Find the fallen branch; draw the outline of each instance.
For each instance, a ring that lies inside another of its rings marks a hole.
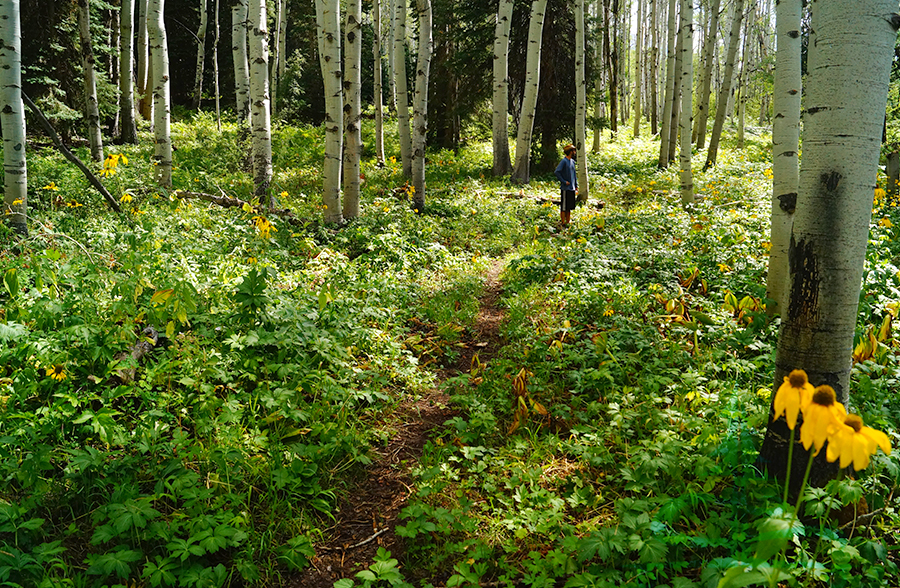
[[[255,209],[254,205],[250,202],[223,194],[219,196],[207,193],[177,190],[172,194],[179,199],[195,199],[213,203],[226,208],[230,208]],[[290,224],[303,227],[304,223],[298,219],[290,209],[266,209],[264,213],[275,215],[280,217]]]
[[[323,547],[319,550],[326,551],[344,551],[356,548],[367,544],[371,542],[379,536],[385,533],[390,529],[384,528],[377,531],[371,536],[366,539],[355,544],[344,547]]]
[[[116,355],[114,359],[118,362],[126,361],[130,356],[130,360],[124,365],[115,369],[114,374],[110,379],[111,385],[118,385],[131,383],[135,380],[137,368],[143,358],[152,351],[158,342],[159,335],[156,329],[151,326],[147,326],[141,333],[141,339],[127,350]]]
[[[862,527],[867,526],[868,523],[877,516],[883,514],[885,508],[880,508],[866,514],[859,516],[839,527],[840,532],[851,527]]]
[[[58,149],[66,158],[80,169],[91,184],[99,191],[106,201],[109,206],[117,213],[121,213],[122,211],[118,203],[96,176],[87,167],[80,159],[67,148],[51,124],[40,110],[23,91],[21,94],[24,102],[35,115],[46,133],[49,135]]]

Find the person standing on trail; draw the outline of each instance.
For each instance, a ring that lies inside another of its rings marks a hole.
[[[577,187],[577,182],[575,160],[576,149],[574,145],[568,143],[563,150],[565,156],[560,162],[555,171],[555,174],[560,183],[561,194],[560,205],[560,222],[563,227],[569,225],[571,218],[571,211],[575,208],[576,202]]]

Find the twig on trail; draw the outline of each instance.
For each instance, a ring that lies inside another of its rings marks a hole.
[[[372,535],[366,539],[355,544],[344,547],[323,547],[319,550],[326,551],[344,551],[357,548],[367,544],[371,542],[381,535],[389,531],[387,527],[379,530]]]
[[[82,172],[91,184],[99,191],[106,201],[109,206],[117,213],[121,213],[122,211],[118,203],[100,181],[87,167],[82,161],[67,148],[52,125],[46,118],[42,112],[23,91],[21,94],[24,102],[35,115],[46,133],[48,134],[64,157],[77,166]]]
[[[884,512],[884,508],[880,508],[866,514],[859,516],[839,527],[839,532],[851,527],[865,526],[874,518],[880,515]]]
[[[172,194],[180,199],[196,199],[213,203],[225,208],[246,208],[245,207],[255,208],[252,203],[241,199],[229,196],[225,194],[217,195],[205,193],[180,190],[176,190]],[[282,218],[290,224],[303,227],[304,223],[298,219],[290,209],[267,209],[266,214],[273,214]]]

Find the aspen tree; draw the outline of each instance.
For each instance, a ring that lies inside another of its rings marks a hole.
[[[272,36],[274,40],[274,56],[271,60],[269,77],[271,114],[273,118],[277,111],[277,93],[279,82],[279,62],[282,57],[282,48],[280,31],[283,25],[284,16],[285,0],[274,0],[276,9],[275,22],[275,30]]]
[[[152,85],[155,149],[154,157],[157,168],[156,178],[159,186],[170,187],[172,183],[172,147],[170,129],[170,93],[169,62],[166,31],[164,21],[164,0],[148,0],[148,32],[152,69],[151,81]]]
[[[732,94],[731,87],[737,50],[739,42],[744,6],[744,0],[735,0],[734,11],[729,38],[729,42],[722,83],[716,102],[716,114],[708,148],[706,162],[703,169],[706,170],[716,163],[718,147],[726,116],[727,106]]]
[[[144,120],[152,120],[152,104],[151,89],[149,80],[150,76],[150,57],[148,23],[149,12],[148,7],[149,0],[137,0],[136,12],[138,19],[138,27],[136,53],[136,73],[137,93],[140,97],[138,104],[138,111]]]
[[[515,163],[511,178],[515,183],[526,184],[530,181],[530,154],[540,78],[540,62],[544,16],[546,10],[547,0],[533,0],[529,29],[526,63],[525,90],[520,113],[516,146]]]
[[[407,13],[405,0],[396,0],[394,19],[394,32],[393,53],[394,59],[393,70],[394,85],[396,89],[396,106],[398,122],[398,135],[403,175],[410,179],[412,174],[410,123],[406,65],[406,23]]]
[[[651,37],[649,79],[648,85],[650,94],[651,134],[655,136],[658,132],[658,117],[659,113],[658,98],[659,91],[658,74],[659,57],[658,34],[658,24],[659,0],[650,0],[650,27]]]
[[[415,191],[413,197],[413,207],[420,213],[424,212],[425,198],[425,153],[427,133],[428,101],[428,86],[433,48],[432,31],[432,9],[430,0],[416,0],[419,27],[418,54],[416,68],[416,82],[415,86],[412,149],[412,180]]]
[[[614,137],[617,132],[618,106],[618,51],[615,33],[616,12],[618,0],[604,0],[604,9],[603,40],[605,60],[608,74],[609,91],[609,118],[611,135]]]
[[[745,141],[745,109],[748,92],[748,85],[747,78],[750,59],[751,61],[750,40],[752,32],[752,26],[755,19],[755,12],[757,5],[753,4],[749,11],[748,17],[745,19],[743,41],[741,52],[741,59],[737,86],[738,130],[737,145],[738,149],[743,149]]]
[[[603,107],[604,101],[602,100],[604,84],[603,71],[606,68],[599,67],[602,62],[602,38],[594,41],[594,51],[593,58],[595,63],[600,71],[594,77],[594,91],[596,98],[594,104],[594,121],[592,150],[595,154],[600,151],[602,135],[602,128],[601,121],[603,114]],[[599,21],[602,9],[601,0],[595,0],[594,7],[594,19]]]
[[[344,33],[344,52],[345,66],[343,80],[344,120],[345,146],[343,156],[343,216],[346,220],[359,217],[361,134],[360,122],[361,118],[361,65],[362,23],[361,0],[347,0]]]
[[[584,61],[585,51],[585,0],[575,0],[575,72],[576,94],[575,145],[577,151],[578,199],[586,203],[589,196],[589,188],[586,146],[586,117],[587,109],[586,98],[587,88],[585,76],[585,65]]]
[[[90,29],[90,5],[89,0],[78,0],[78,19],[84,80],[85,117],[87,124],[87,129],[92,159],[97,162],[103,161],[104,157],[103,150],[103,143],[100,125],[99,105],[97,91],[94,53],[92,47]]]
[[[830,384],[838,402],[848,405],[851,359],[879,157],[892,59],[900,20],[894,0],[834,0],[815,4],[811,25],[816,35],[815,43],[811,43],[804,98],[803,155],[800,167],[798,200],[791,233],[789,299],[779,335],[775,364],[776,387],[793,369],[804,369],[812,385]],[[784,419],[770,420],[759,458],[770,474],[783,479],[786,471],[789,433]],[[822,451],[813,463],[809,476],[810,487],[821,487],[838,473],[838,463],[827,463]],[[806,451],[793,451],[791,480],[796,491],[807,465]]]
[[[680,178],[681,202],[684,207],[690,206],[694,201],[693,179],[691,165],[691,144],[693,80],[693,11],[692,0],[683,0],[681,17],[682,23],[681,27],[683,36],[682,45],[682,68],[681,91],[682,97],[680,125]]]
[[[388,63],[388,80],[389,88],[388,107],[391,112],[397,112],[397,102],[395,76],[394,57],[394,48],[396,40],[396,22],[395,24],[396,9],[395,4],[397,0],[387,0],[386,13],[387,14],[388,38],[387,47],[385,51]]]
[[[250,0],[248,14],[249,18],[248,35],[250,74],[250,92],[252,157],[255,191],[261,202],[267,202],[270,208],[274,205],[273,199],[268,196],[269,187],[272,177],[271,117],[269,90],[267,10],[267,0]]]
[[[705,144],[707,127],[709,115],[709,107],[711,91],[712,72],[716,66],[714,61],[715,57],[714,53],[717,40],[717,35],[719,24],[720,0],[714,0],[710,9],[710,20],[703,51],[703,70],[699,89],[697,117],[695,123],[696,147],[701,150]]]
[[[772,302],[767,308],[770,315],[784,312],[787,307],[789,273],[788,260],[791,228],[798,195],[801,80],[801,41],[800,28],[802,9],[802,0],[780,0],[776,6],[776,68],[774,74],[774,114],[772,135],[773,147],[773,193],[771,215],[770,251],[767,278],[767,296]]]
[[[213,51],[213,71],[214,81],[215,103],[217,126],[217,130],[221,130],[220,92],[219,75],[218,47],[220,39],[220,25],[219,21],[220,7],[220,0],[215,0],[215,7],[214,11],[215,17]]]
[[[374,84],[373,98],[375,106],[375,147],[377,164],[382,167],[385,162],[384,150],[383,123],[384,112],[383,93],[382,50],[381,44],[382,36],[381,9],[381,0],[373,0],[373,26],[374,36],[373,40]]]
[[[634,113],[633,120],[633,134],[634,138],[640,138],[641,108],[641,102],[642,98],[641,94],[642,60],[643,51],[642,46],[643,0],[637,0],[637,5],[634,58],[634,78],[633,109]]]
[[[133,61],[133,44],[134,0],[122,0],[121,8],[120,29],[119,41],[120,45],[119,108],[121,137],[122,143],[137,144],[137,131],[135,117],[134,88]]]
[[[235,106],[238,123],[243,124],[249,121],[250,107],[250,80],[247,45],[248,37],[247,32],[248,10],[248,0],[236,0],[232,7],[232,52],[234,68],[236,101]]]
[[[24,108],[21,89],[21,28],[19,0],[0,1],[0,126],[3,142],[4,196],[4,212],[12,230],[22,235],[27,235],[27,174],[26,151],[26,128]]]
[[[200,0],[200,22],[197,35],[197,53],[194,86],[192,96],[192,108],[199,109],[202,97],[202,90],[206,51],[206,37],[208,25],[208,19],[207,0]]]
[[[514,4],[514,0],[499,0],[499,5],[496,20],[493,53],[493,93],[492,97],[493,115],[492,119],[493,159],[493,176],[501,176],[509,174],[511,170],[511,164],[509,148],[508,119],[509,87],[508,63],[509,57],[509,41],[512,13]]]
[[[667,165],[675,160],[676,151],[678,144],[679,124],[681,111],[682,97],[681,93],[682,89],[681,79],[683,74],[683,62],[682,64],[684,35],[681,27],[682,21],[679,15],[679,26],[677,34],[676,47],[676,53],[674,69],[676,75],[669,129],[669,134],[667,160]]]
[[[676,74],[675,70],[676,44],[676,0],[669,0],[668,4],[667,19],[666,79],[666,87],[664,95],[662,122],[660,133],[661,142],[658,166],[664,168],[668,167],[669,159],[669,144],[671,131],[672,113],[675,100],[675,86]]]
[[[343,112],[341,56],[340,18],[339,0],[316,0],[317,18],[317,30],[320,64],[324,83],[326,118],[324,123],[326,136],[323,177],[323,203],[325,207],[324,221],[331,223],[339,223],[343,222],[341,203],[341,168],[343,140]]]

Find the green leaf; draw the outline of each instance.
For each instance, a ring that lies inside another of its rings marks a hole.
[[[345,578],[337,581],[333,584],[333,588],[353,588],[354,584],[353,580]]]
[[[792,525],[794,521],[792,514],[782,513],[776,513],[776,515],[766,518],[758,525],[759,537],[754,558],[760,560],[767,560],[782,550],[793,535],[792,529]]]

